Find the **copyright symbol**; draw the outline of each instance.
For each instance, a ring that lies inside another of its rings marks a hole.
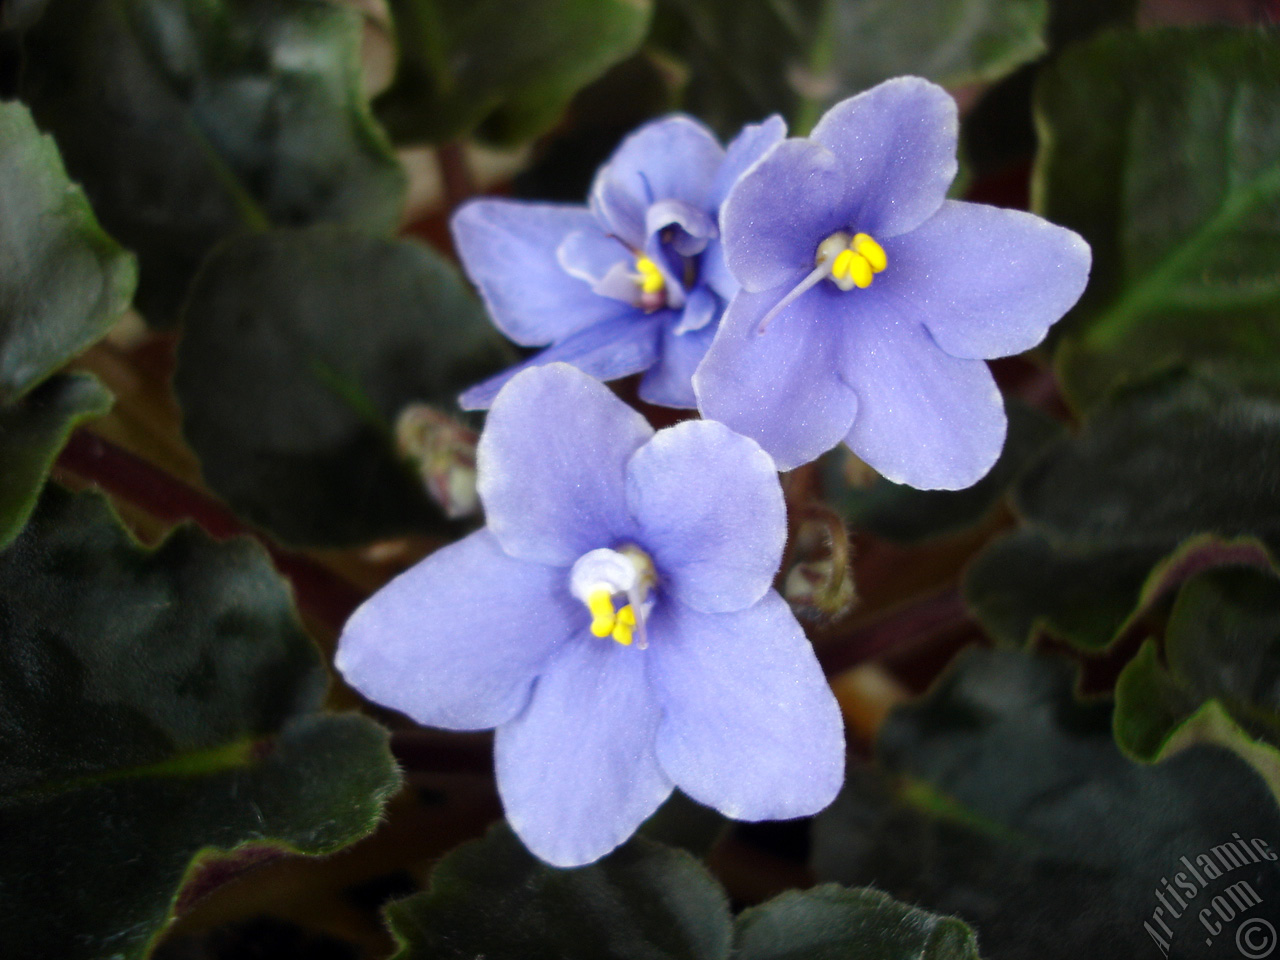
[[[1241,955],[1250,960],[1261,960],[1273,952],[1277,944],[1277,933],[1275,927],[1263,918],[1250,918],[1239,925],[1236,932],[1236,946]]]

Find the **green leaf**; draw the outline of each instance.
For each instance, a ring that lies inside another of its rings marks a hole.
[[[476,132],[485,139],[506,145],[531,140],[554,125],[574,94],[636,49],[648,30],[652,0],[529,0],[515,5],[497,0],[389,0],[401,54],[394,85],[377,101],[378,113],[398,141],[448,141]]]
[[[1090,651],[1106,648],[1127,625],[1146,592],[1168,593],[1171,571],[1184,580],[1190,568],[1241,562],[1239,554],[1202,535],[1259,537],[1273,546],[1280,543],[1280,490],[1271,480],[1280,470],[1280,402],[1250,396],[1206,380],[1165,378],[1125,392],[1089,419],[1081,433],[1052,444],[1026,469],[1014,490],[1014,501],[1029,526],[992,544],[971,566],[965,577],[966,599],[989,632],[1002,642],[1021,644],[1042,630]],[[1164,557],[1165,567],[1151,571]]]
[[[14,406],[0,406],[0,462],[4,468],[0,475],[0,551],[18,535],[35,505],[40,491],[55,459],[72,431],[80,422],[102,415],[110,409],[114,397],[97,379],[86,373],[54,376]]]
[[[361,92],[360,60],[361,18],[352,10],[333,3],[277,0],[52,0],[44,17],[26,36],[28,58],[21,89],[41,125],[55,135],[72,175],[82,183],[107,228],[140,256],[139,309],[152,324],[173,323],[193,274],[210,248],[228,234],[267,227],[335,223],[388,232],[398,223],[406,180]]]
[[[1266,31],[1207,28],[1110,34],[1067,52],[1044,73],[1036,100],[1043,145],[1035,177],[1036,207],[1045,217],[1079,231],[1093,246],[1094,266],[1088,291],[1060,333],[1055,359],[1063,386],[1077,406],[1092,407],[1116,384],[1173,363],[1194,363],[1273,390],[1280,389],[1280,276],[1274,268],[1280,253],[1280,44]]]
[[[1162,656],[1156,640],[1148,640],[1120,676],[1116,689],[1115,733],[1118,744],[1132,756],[1151,763],[1160,760],[1195,742],[1213,742],[1235,750],[1263,776],[1280,798],[1280,578],[1273,569],[1235,567],[1204,572],[1183,584],[1165,631]]]
[[[1004,960],[1073,960],[1083,955],[1138,957],[1154,950],[1150,928],[1165,935],[1153,918],[1157,909],[1171,928],[1175,956],[1216,958],[1230,948],[1228,936],[1207,950],[1198,911],[1236,882],[1245,881],[1268,905],[1280,898],[1280,865],[1262,856],[1239,857],[1233,836],[1266,844],[1273,856],[1280,847],[1280,810],[1257,775],[1225,750],[1203,745],[1190,747],[1156,767],[1136,764],[1121,754],[1111,736],[1111,706],[1104,702],[1078,702],[1072,692],[1074,669],[1069,662],[1016,652],[971,650],[961,655],[952,669],[922,701],[894,710],[881,732],[877,755],[890,777],[855,768],[840,798],[815,821],[813,864],[819,879],[853,883],[875,882],[890,894],[972,924],[986,955]],[[1177,908],[1161,878],[1188,896],[1189,908],[1170,915],[1157,898],[1158,892]],[[1201,884],[1183,864],[1183,857],[1201,869]],[[1178,874],[1192,886],[1193,895],[1180,885]],[[1200,858],[1218,865],[1210,875]]]
[[[990,472],[975,485],[961,491],[921,491],[877,477],[869,487],[860,488],[851,483],[841,470],[852,454],[841,448],[823,460],[824,491],[828,502],[855,528],[869,531],[895,541],[910,543],[965,529],[982,521],[1000,500],[1015,477],[1032,457],[1063,432],[1060,424],[1046,415],[1016,401],[1006,401],[1009,418],[1009,433],[1000,458]]]
[[[913,5],[909,16],[893,0],[789,0],[745,4],[731,0],[660,0],[664,20],[657,35],[658,42],[687,63],[692,73],[685,107],[727,135],[775,111],[794,118],[797,134],[806,133],[827,106],[891,77],[914,73],[947,85],[994,80],[1043,52],[1048,0],[924,0]]]
[[[952,917],[941,917],[896,901],[874,889],[849,890],[831,883],[805,891],[792,891],[745,912],[737,919],[735,960],[979,960],[974,933],[962,922]]]
[[[548,867],[531,856],[503,824],[482,840],[466,844],[444,858],[434,872],[429,890],[389,906],[386,916],[400,947],[393,960],[473,960],[478,956],[552,960],[728,960],[732,933],[727,899],[717,883],[691,855],[638,838],[592,866],[570,870]]]
[[[242,515],[292,544],[346,545],[418,531],[456,531],[428,497],[422,482],[395,452],[393,430],[397,416],[410,402],[456,410],[456,394],[500,366],[505,355],[482,309],[446,260],[420,243],[372,238],[329,227],[246,236],[220,247],[194,284],[174,383],[183,411],[185,436],[200,457],[206,481]]]
[[[0,102],[0,269],[0,406],[11,403],[106,333],[130,303],[138,275],[133,258],[101,229],[83,192],[69,181],[54,142],[38,131],[27,109],[20,104]]]
[[[154,551],[143,550],[123,531],[100,497],[48,488],[27,528],[0,558],[0,618],[6,639],[0,650],[0,917],[7,951],[22,957],[141,958],[172,916],[182,881],[223,851],[329,853],[370,832],[398,779],[382,729],[360,716],[319,714],[326,678],[318,653],[299,625],[287,589],[259,547],[246,539],[216,544],[192,527],[181,528]]]

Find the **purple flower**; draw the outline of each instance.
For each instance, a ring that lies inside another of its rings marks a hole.
[[[808,138],[781,141],[740,178],[721,208],[725,260],[742,288],[726,310],[717,338],[693,379],[701,413],[757,440],[784,470],[808,462],[842,441],[889,480],[925,489],[960,489],[979,480],[997,459],[1007,427],[1001,397],[984,359],[1019,353],[1036,345],[1083,292],[1090,266],[1090,249],[1079,235],[1024,212],[944,199],[956,171],[957,110],[947,92],[919,77],[893,79],[829,109]]]
[[[596,175],[588,207],[483,199],[462,206],[451,221],[455,243],[463,264],[500,330],[521,346],[550,346],[535,357],[465,392],[459,400],[466,409],[487,409],[503,384],[523,368],[563,360],[605,381],[645,371],[639,395],[652,404],[693,408],[696,404],[690,378],[712,341],[725,303],[738,289],[724,264],[717,223],[719,206],[740,174],[786,134],[780,117],[744,129],[725,151],[707,129],[690,117],[673,116],[650,123],[629,136]]]
[[[772,585],[785,539],[784,505],[774,465],[757,444],[712,421],[688,421],[658,433],[599,382],[562,363],[520,373],[503,389],[492,407],[478,450],[479,489],[489,526],[433,554],[386,586],[351,616],[339,644],[335,665],[356,690],[425,724],[464,731],[494,727],[497,784],[509,822],[533,853],[555,866],[590,863],[619,845],[679,786],[689,796],[738,820],[780,819],[812,814],[830,803],[842,781],[844,739],[839,711],[804,633]]]

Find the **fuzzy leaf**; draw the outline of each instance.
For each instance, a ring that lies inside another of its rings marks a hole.
[[[456,394],[501,366],[504,353],[481,308],[449,263],[421,243],[377,239],[329,227],[246,236],[221,247],[194,284],[174,382],[184,415],[184,434],[200,457],[206,481],[243,516],[289,542],[312,545],[348,545],[416,531],[455,531],[427,495],[422,482],[396,454],[393,431],[397,416],[411,402],[456,411]]]
[[[223,851],[271,850],[326,854],[370,832],[398,779],[382,730],[363,717],[318,713],[327,679],[316,649],[299,626],[288,592],[260,548],[245,539],[217,545],[193,528],[181,528],[153,552],[132,542],[97,494],[73,495],[50,486],[25,531],[0,557],[0,662],[0,925],[12,956],[66,958],[141,957],[172,915],[183,879]]]
[[[1280,257],[1280,45],[1265,31],[1208,27],[1108,34],[1067,52],[1045,72],[1037,96],[1043,143],[1034,190],[1038,212],[1081,233],[1093,245],[1094,269],[1084,298],[1062,329],[1055,359],[1064,387],[1078,406],[1094,406],[1118,383],[1169,364],[1191,363],[1275,390],[1280,389],[1280,277],[1274,266]]]
[[[14,401],[106,333],[128,306],[138,278],[133,258],[100,228],[82,190],[69,180],[53,140],[39,132],[28,110],[19,103],[0,102],[0,407]]]
[[[141,265],[140,310],[152,324],[171,325],[201,260],[217,241],[238,231],[324,222],[389,232],[399,222],[405,179],[361,92],[360,58],[361,19],[353,10],[327,2],[272,0],[52,0],[42,20],[26,35],[27,59],[21,91],[41,126],[55,134],[72,175],[82,183],[108,230],[138,254]]]

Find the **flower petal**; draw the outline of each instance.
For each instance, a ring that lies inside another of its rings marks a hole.
[[[584,634],[562,649],[539,681],[526,712],[496,732],[495,761],[499,792],[511,827],[537,857],[555,866],[570,867],[590,863],[619,846],[670,795],[673,786],[654,758],[653,741],[661,714],[645,675],[645,652]]]
[[[1089,246],[1078,234],[1025,212],[950,200],[917,229],[886,244],[890,267],[875,281],[910,303],[910,313],[921,318],[941,347],[956,358],[992,358],[1020,353],[1040,343],[1049,329],[1079,298],[1088,279],[1091,257]]]
[[[682,256],[689,257],[700,253],[705,247],[708,239],[718,235],[718,229],[714,220],[702,210],[678,200],[664,200],[651,205],[646,212],[646,231],[648,238],[646,247],[665,229],[674,228],[670,245],[675,252]]]
[[[625,499],[625,468],[633,453],[654,434],[645,419],[614,396],[603,384],[568,364],[557,363],[520,372],[505,386],[495,401],[477,448],[478,493],[485,507],[489,528],[507,553],[520,559],[567,566],[589,550],[607,546],[634,534]]]
[[[506,722],[525,708],[533,681],[553,651],[586,623],[583,610],[568,593],[565,569],[511,559],[487,529],[482,529],[455,543],[442,548],[386,585],[358,608],[344,627],[334,664],[349,684],[370,699],[404,713],[421,724],[460,730],[486,729]]]
[[[738,820],[786,819],[814,814],[828,805],[839,791],[844,775],[844,731],[839,708],[799,624],[777,592],[770,591],[755,606],[730,614],[704,614],[678,604],[659,605],[650,623],[651,676],[663,706],[663,719],[657,731],[656,752],[662,768],[688,796]]]
[[[591,208],[606,229],[634,248],[641,249],[645,236],[645,215],[649,206],[658,201],[675,199],[705,210],[711,185],[724,157],[724,151],[713,135],[699,122],[688,116],[676,115],[649,123],[628,136],[597,174],[590,195]]]
[[[611,314],[615,305],[593,293],[589,284],[567,273],[557,259],[557,249],[571,233],[590,230],[602,235],[589,210],[581,207],[483,199],[464,204],[451,220],[453,238],[465,271],[477,288],[496,326],[513,341],[525,346],[540,346],[565,338]]]
[[[846,441],[856,454],[889,480],[921,489],[960,489],[970,486],[986,474],[999,456],[1007,429],[1002,397],[984,361],[954,358],[939,347],[919,320],[896,311],[890,298],[882,296],[845,325],[845,377],[858,395],[858,412]]]
[[[703,612],[714,613],[741,610],[757,602],[769,590],[780,563],[786,536],[786,510],[774,463],[758,444],[713,420],[686,421],[661,431],[632,457],[627,469],[627,497],[644,548],[650,552],[660,576],[662,593]]]
[[[660,356],[657,362],[647,370],[638,388],[639,397],[647,403],[668,407],[694,409],[697,405],[691,379],[713,341],[717,331],[717,324],[709,323],[698,329],[679,333],[677,327],[666,325],[663,330]],[[699,287],[694,294],[701,292]]]
[[[709,207],[713,209],[721,204],[742,174],[771,148],[786,137],[787,128],[785,120],[776,113],[757,124],[747,124],[727,146],[724,160],[716,174],[710,192]]]
[[[830,108],[814,128],[810,138],[830,149],[838,157],[847,179],[848,199],[842,210],[849,217],[843,229],[866,232],[881,240],[908,232],[937,212],[957,172],[958,111],[954,99],[942,88],[919,77],[901,77],[890,80]]]
[[[778,143],[740,178],[721,207],[720,222],[726,261],[730,271],[745,290],[757,293],[784,285],[789,287],[813,269],[818,245],[832,232],[847,228],[850,221],[845,174],[836,155],[820,144],[808,140],[790,139]]]
[[[698,285],[691,292],[677,324],[673,328],[674,332],[681,334],[702,329],[712,322],[721,311],[720,300],[705,286]]]
[[[575,231],[567,235],[557,248],[556,259],[562,269],[570,275],[593,286],[609,273],[610,269],[620,263],[630,266],[631,254],[623,244],[613,237],[606,235],[594,225],[588,229]]]
[[[464,392],[459,398],[459,405],[466,410],[481,410],[490,407],[501,388],[514,377],[525,370],[558,362],[567,363],[603,381],[621,378],[650,368],[657,361],[664,316],[660,314],[648,315],[620,301],[608,301],[615,304],[616,316],[583,330]]]
[[[779,470],[789,470],[811,460],[838,444],[853,423],[858,398],[840,374],[840,322],[833,314],[833,300],[841,293],[827,283],[805,293],[774,317],[764,335],[757,332],[760,321],[786,291],[773,290],[755,294],[740,292],[730,304],[721,321],[719,333],[692,380],[701,413],[757,441],[774,459]]]

